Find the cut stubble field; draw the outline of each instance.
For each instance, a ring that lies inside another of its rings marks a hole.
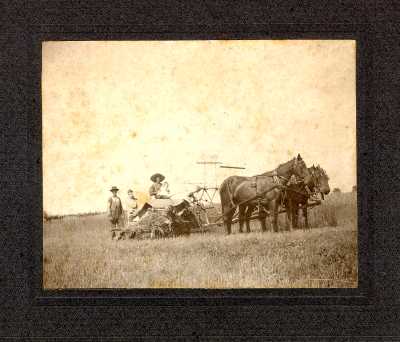
[[[357,288],[358,280],[356,198],[355,194],[333,194],[319,207],[310,211],[310,222],[315,228],[308,230],[299,229],[291,232],[274,233],[270,232],[262,233],[255,222],[252,233],[237,234],[237,226],[234,235],[226,236],[221,228],[209,233],[194,234],[190,236],[156,240],[127,240],[115,241],[111,240],[108,223],[105,215],[89,216],[74,216],[50,221],[44,224],[43,258],[43,288],[48,289],[93,288],[322,288]]]

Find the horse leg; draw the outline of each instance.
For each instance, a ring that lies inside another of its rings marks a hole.
[[[273,228],[274,232],[278,232],[278,222],[279,206],[278,201],[275,199],[271,201],[271,207],[273,216],[272,221]]]
[[[250,218],[254,209],[254,206],[250,205],[247,208],[246,214],[245,216],[246,228],[246,232],[249,233],[250,233],[251,229],[250,231]]]
[[[266,216],[267,216],[265,212],[261,212],[260,214],[259,212],[259,219],[261,226],[261,228],[262,232],[266,232],[267,231],[266,222]]]
[[[295,205],[292,205],[291,210],[291,227],[292,229],[296,228],[296,218],[297,212],[296,214],[297,209]]]
[[[297,202],[292,208],[292,227],[294,228],[298,228],[298,218],[299,208]]]
[[[291,203],[292,202],[288,201],[285,204],[286,214],[286,218],[285,222],[287,229],[291,229],[292,211]]]
[[[242,233],[243,231],[243,226],[245,219],[245,217],[246,205],[240,205],[239,208],[239,232]]]
[[[293,227],[293,219],[294,215],[293,212],[294,204],[292,200],[290,198],[287,202],[287,206],[286,210],[289,223],[287,226],[287,230],[290,231],[292,231]]]
[[[224,226],[225,224],[227,234],[230,235],[231,233],[232,217],[234,215],[228,214],[230,215],[226,215],[224,219]]]
[[[306,229],[310,229],[309,223],[308,220],[308,216],[307,205],[304,205],[302,209],[304,218],[305,220],[305,227]]]
[[[224,213],[225,211],[226,210],[222,209],[223,217],[224,224],[226,229],[227,235],[231,234],[231,230],[232,220],[234,213],[234,209],[228,207],[226,211],[226,214]]]

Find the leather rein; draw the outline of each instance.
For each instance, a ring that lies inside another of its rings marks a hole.
[[[323,200],[324,198],[324,197],[320,190],[320,183],[318,179],[320,179],[315,175],[314,171],[312,174],[312,178],[314,186],[313,194],[314,193],[321,193],[322,197]],[[286,186],[286,191],[289,191],[294,192],[300,194],[304,196],[310,197],[310,194],[305,191],[299,191],[292,188],[289,187],[291,186]],[[303,183],[305,186],[304,182],[304,179],[299,180],[301,181],[296,182],[296,184]],[[282,177],[281,175],[280,177]]]

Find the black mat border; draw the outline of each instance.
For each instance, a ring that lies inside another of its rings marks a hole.
[[[5,5],[6,11],[0,14],[2,29],[0,33],[1,90],[0,179],[1,184],[0,247],[0,336],[38,340],[101,340],[99,336],[106,336],[103,340],[233,340],[393,341],[400,337],[400,271],[398,267],[400,235],[397,226],[400,221],[399,209],[400,179],[396,171],[400,168],[399,147],[399,68],[400,8],[395,1],[309,1],[303,8],[298,1],[279,2],[274,1],[237,3],[203,1],[195,2],[172,1],[159,4],[153,1],[96,1],[15,1]],[[37,123],[38,107],[38,84],[35,76],[41,68],[32,56],[39,51],[36,42],[44,38],[71,39],[95,38],[96,34],[108,40],[117,37],[149,39],[153,37],[173,39],[187,34],[192,38],[282,38],[354,37],[362,46],[357,86],[364,85],[363,91],[357,95],[358,129],[358,164],[360,217],[366,224],[359,222],[360,252],[360,289],[348,295],[336,292],[329,295],[288,296],[269,292],[266,300],[226,293],[225,298],[176,296],[164,292],[164,298],[155,298],[153,293],[128,293],[118,290],[107,299],[103,291],[56,293],[42,292],[38,285],[42,270],[37,268],[38,256],[37,218],[42,208],[37,205],[41,193],[40,172],[41,159],[35,146],[40,146]]]

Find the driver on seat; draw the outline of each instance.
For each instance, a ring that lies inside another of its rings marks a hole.
[[[166,177],[159,173],[156,173],[150,177],[151,181],[153,181],[153,183],[150,188],[149,190],[149,194],[152,199],[168,199],[170,198],[169,193],[168,184],[167,182],[163,182],[165,178]]]
[[[150,177],[150,178],[153,183],[149,189],[150,200],[144,204],[142,208],[137,211],[137,216],[138,220],[142,218],[150,208],[157,209],[165,209],[170,206],[174,206],[179,204],[184,200],[175,200],[171,199],[171,196],[169,192],[169,186],[167,182],[163,182],[166,177],[158,172]]]

